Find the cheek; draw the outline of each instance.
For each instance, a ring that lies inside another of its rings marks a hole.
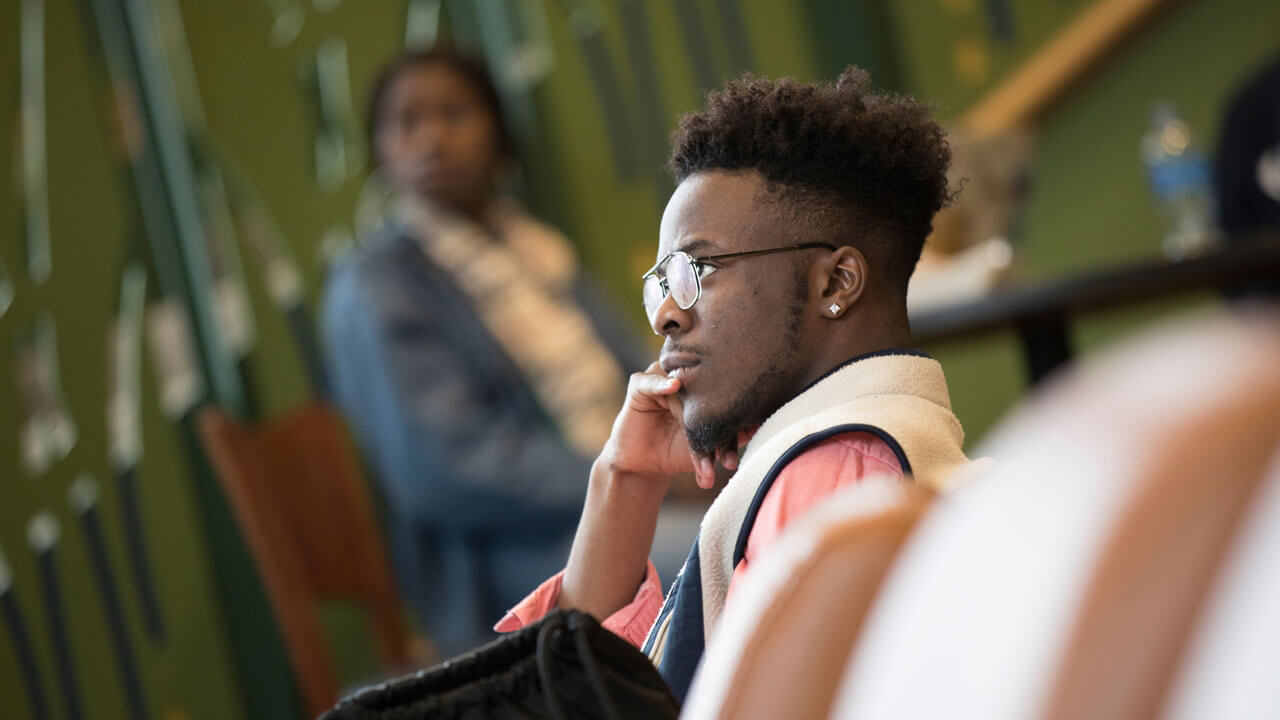
[[[478,175],[489,175],[497,165],[499,154],[496,133],[491,127],[483,126],[467,127],[464,132],[459,133],[457,140],[458,147],[464,151],[468,166]]]
[[[413,169],[412,163],[402,154],[398,154],[389,157],[383,164],[383,168],[393,184],[400,186],[410,185],[416,180]]]

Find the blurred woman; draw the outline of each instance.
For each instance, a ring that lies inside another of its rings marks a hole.
[[[589,465],[605,439],[624,392],[623,366],[639,370],[646,361],[605,319],[592,316],[601,305],[587,295],[572,249],[559,233],[533,219],[495,191],[495,181],[513,160],[513,144],[504,125],[494,84],[481,65],[449,48],[437,48],[399,58],[383,71],[371,96],[369,126],[376,164],[394,193],[383,222],[330,274],[322,313],[336,402],[343,408],[387,501],[389,534],[401,586],[441,654],[452,656],[492,637],[492,625],[541,580],[562,568],[584,495]]]

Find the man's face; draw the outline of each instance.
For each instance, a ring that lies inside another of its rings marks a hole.
[[[800,390],[806,351],[799,346],[808,296],[807,265],[808,251],[718,261],[703,273],[701,298],[688,310],[681,310],[670,296],[664,300],[650,320],[654,331],[665,337],[660,363],[664,370],[682,379],[683,418],[692,448],[702,453],[735,446],[738,431],[757,425]],[[758,172],[712,172],[693,174],[677,187],[663,214],[657,260],[680,249],[695,257],[777,247],[802,241],[770,204],[762,203],[766,184]]]
[[[405,69],[392,83],[387,92],[376,137],[379,160],[395,186],[454,210],[466,210],[483,203],[490,192],[492,178],[499,159],[497,125],[479,91],[465,78],[443,64],[428,64]]]

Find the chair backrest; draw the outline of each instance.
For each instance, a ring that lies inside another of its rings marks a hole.
[[[401,621],[400,604],[362,476],[339,417],[332,408],[313,402],[260,428],[245,427],[215,407],[202,410],[198,422],[202,442],[245,536],[282,633],[299,688],[309,712],[315,716],[337,701],[339,686],[333,659],[317,612],[317,603],[327,598],[358,602],[368,612],[381,655],[389,668],[408,662],[407,636]]]
[[[838,494],[788,528],[780,541],[743,579],[743,585],[737,589],[697,673],[682,717],[692,720],[774,718],[818,720],[826,716],[845,662],[880,582],[900,546],[933,497],[930,490],[889,478],[870,478]]]
[[[1173,428],[1148,450],[1151,461],[1139,475],[1136,491],[1106,539],[1076,617],[1043,718],[1047,720],[1124,720],[1157,717],[1183,648],[1223,559],[1265,477],[1270,460],[1280,449],[1280,352],[1270,378],[1252,377],[1261,384],[1195,416],[1194,420]]]
[[[1001,465],[938,502],[911,538],[880,593],[841,682],[832,717],[955,718],[1153,718],[1204,592],[1280,438],[1280,322],[1273,316],[1251,320],[1220,318],[1161,333],[1095,358],[1057,382],[1005,423],[981,454],[996,457]]]
[[[1276,672],[1280,665],[1280,554],[1280,453],[1273,460],[1267,483],[1259,493],[1210,593],[1205,609],[1184,652],[1161,716],[1165,720],[1193,720],[1211,717],[1234,718],[1280,718],[1280,688]]]

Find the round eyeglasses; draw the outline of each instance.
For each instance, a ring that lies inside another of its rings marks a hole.
[[[697,257],[682,251],[676,251],[665,256],[642,276],[643,286],[643,304],[648,318],[652,321],[657,311],[667,296],[671,295],[681,310],[689,310],[701,296],[701,280],[713,266],[708,264],[715,261],[811,249],[837,250],[836,246],[823,242],[814,242],[775,248]]]

